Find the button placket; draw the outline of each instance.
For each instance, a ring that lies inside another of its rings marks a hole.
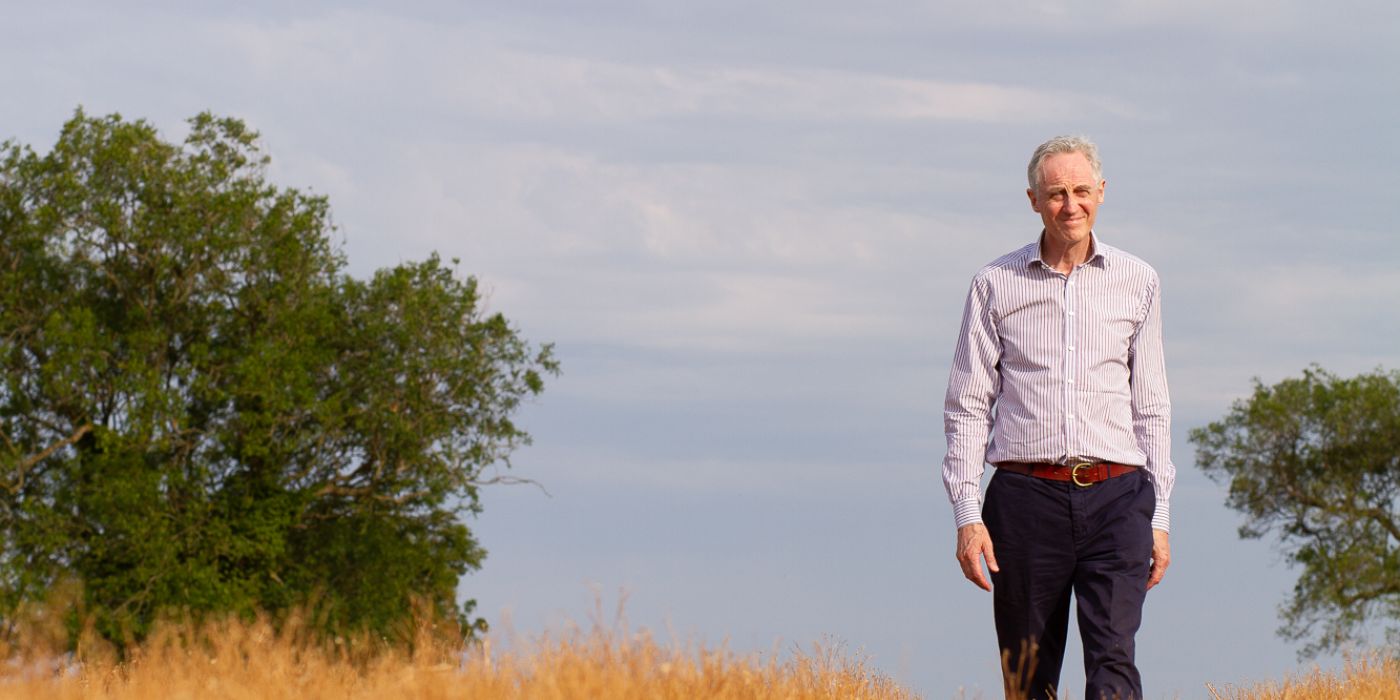
[[[1063,394],[1065,418],[1065,454],[1070,455],[1075,454],[1074,445],[1076,441],[1075,404],[1074,398],[1075,366],[1075,340],[1077,336],[1076,319],[1077,304],[1075,291],[1076,287],[1075,278],[1079,271],[1077,267],[1066,277],[1064,289],[1064,324],[1065,332],[1064,343],[1065,347],[1063,372],[1064,382]]]

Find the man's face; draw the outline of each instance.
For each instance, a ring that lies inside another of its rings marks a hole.
[[[1027,190],[1033,210],[1041,215],[1046,235],[1065,245],[1072,245],[1087,239],[1094,224],[1097,208],[1103,201],[1105,181],[1095,181],[1092,167],[1086,157],[1079,153],[1060,153],[1049,156],[1041,162],[1038,190]]]

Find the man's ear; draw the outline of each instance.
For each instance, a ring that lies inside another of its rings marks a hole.
[[[1099,184],[1099,190],[1098,203],[1102,204],[1104,200],[1104,194],[1106,187],[1106,180],[1101,180]]]
[[[1033,211],[1040,213],[1040,208],[1039,203],[1033,189],[1027,188],[1026,193],[1030,202]],[[1102,194],[1100,194],[1100,203],[1102,200]]]

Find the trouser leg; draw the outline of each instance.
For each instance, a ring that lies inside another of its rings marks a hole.
[[[1151,521],[1155,500],[1151,483],[1141,471],[1101,483],[1074,495],[1076,525],[1082,527],[1078,562],[1074,575],[1074,587],[1080,633],[1083,641],[1086,678],[1086,700],[1143,698],[1140,675],[1135,663],[1135,635],[1140,626],[1152,545]]]
[[[989,486],[982,515],[992,540],[1000,572],[992,574],[994,611],[999,646],[1004,653],[1008,697],[1015,691],[1027,691],[1027,699],[1053,698],[1058,684],[1065,647],[1075,561],[1068,498],[1064,485],[1014,473],[996,472]],[[1035,649],[1033,654],[1023,655],[1025,649]]]

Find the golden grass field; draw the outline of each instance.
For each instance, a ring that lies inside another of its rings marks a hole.
[[[1206,686],[1211,698],[1223,700],[1400,700],[1400,658],[1388,655],[1373,654],[1368,656],[1349,658],[1343,670],[1338,673],[1326,673],[1318,670],[1299,676],[1242,688],[1212,683]]]
[[[319,644],[296,621],[276,629],[264,619],[248,623],[231,620],[218,623],[163,625],[120,663],[109,646],[86,638],[73,656],[53,654],[56,633],[31,635],[21,644],[0,646],[0,699],[191,700],[402,698],[451,699],[779,700],[838,699],[898,700],[917,697],[857,660],[827,647],[794,654],[786,661],[687,644],[662,644],[645,632],[579,631],[511,645],[517,649],[501,653],[489,642],[468,648],[436,641],[429,625],[421,625],[411,651],[367,643]],[[1353,659],[1339,676],[1321,673],[1245,688],[1211,684],[1200,693],[1231,700],[1400,699],[1400,663],[1393,657]]]
[[[246,624],[235,619],[213,624],[169,624],[161,626],[123,662],[117,662],[109,646],[91,641],[79,645],[76,661],[58,664],[42,634],[28,644],[0,649],[7,661],[0,669],[0,700],[42,698],[56,700],[254,699],[447,698],[547,700],[572,698],[661,699],[774,699],[859,698],[874,700],[899,700],[915,697],[859,662],[822,648],[781,661],[697,646],[660,644],[646,632],[580,631],[515,644],[519,651],[497,652],[490,641],[470,647],[441,643],[422,625],[412,650],[391,648],[362,641],[338,646],[315,642],[302,625],[286,624],[278,631],[264,619]]]

